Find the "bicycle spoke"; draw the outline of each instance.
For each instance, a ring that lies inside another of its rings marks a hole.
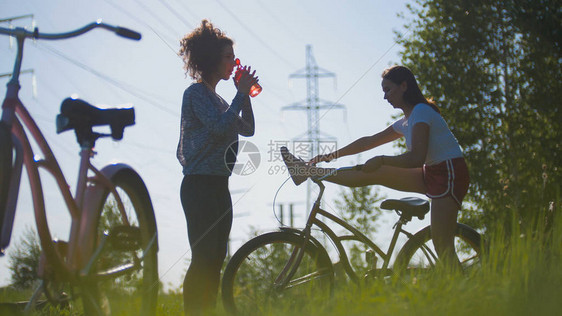
[[[158,287],[156,255],[157,246],[155,222],[149,220],[151,208],[147,209],[151,204],[141,189],[144,185],[136,174],[124,173],[122,177],[116,177],[116,190],[111,191],[103,203],[103,207],[97,230],[99,235],[105,236],[106,245],[98,247],[99,253],[95,258],[88,281],[92,285],[84,290],[94,300],[85,303],[88,310],[95,311],[98,307],[92,304],[103,306],[103,310],[111,314],[152,314],[155,307]]]
[[[429,270],[434,269],[438,260],[431,238],[431,233],[428,226],[411,237],[406,243],[398,255],[396,261],[395,265],[397,269],[406,269],[411,272],[415,271],[416,273],[421,270]],[[455,251],[463,268],[466,269],[478,265],[480,256],[480,237],[477,232],[465,225],[458,224],[455,240]]]
[[[292,306],[298,306],[315,297],[322,297],[327,300],[330,292],[333,273],[330,261],[319,260],[315,248],[306,248],[300,261],[297,260],[296,249],[301,249],[303,241],[296,235],[280,233],[273,233],[258,237],[249,243],[248,249],[241,248],[231,260],[225,272],[223,280],[223,302],[228,310],[235,310],[241,315],[253,315],[266,314],[271,310],[290,310]]]
[[[325,278],[329,277],[328,270],[329,269],[320,269],[320,270],[289,281],[288,285],[284,288],[289,289],[293,287],[305,284],[309,282],[323,278]]]

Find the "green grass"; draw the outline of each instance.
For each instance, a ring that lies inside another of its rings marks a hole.
[[[519,231],[519,225],[512,224],[511,237],[505,237],[502,225],[487,235],[487,249],[484,254],[480,268],[473,270],[466,274],[443,271],[436,271],[426,278],[406,281],[404,277],[381,281],[376,281],[359,290],[354,284],[336,284],[335,294],[332,299],[301,306],[291,306],[284,310],[271,310],[267,315],[454,315],[545,315],[558,314],[562,308],[562,220],[559,216],[550,234],[545,234],[543,225],[535,225],[535,230]]]
[[[505,237],[502,225],[487,235],[487,249],[482,259],[481,267],[466,274],[441,271],[437,271],[426,277],[420,279],[398,278],[376,281],[360,289],[353,283],[337,282],[334,296],[330,300],[316,301],[298,306],[288,306],[282,310],[269,310],[264,315],[432,315],[544,315],[559,314],[562,307],[562,219],[559,215],[550,234],[546,235],[541,225],[537,225],[535,230],[519,231],[518,225],[513,224],[511,237]],[[163,316],[182,315],[183,309],[181,291],[159,295],[158,314]],[[23,299],[22,294],[0,289],[0,302]],[[52,309],[53,310],[35,315],[72,315],[67,311]],[[219,302],[215,315],[227,315]]]
[[[545,234],[543,225],[528,225],[536,228],[519,231],[519,225],[512,224],[510,237],[505,237],[504,227],[500,225],[486,236],[486,249],[480,267],[465,274],[443,271],[437,271],[422,279],[411,279],[403,277],[372,282],[361,289],[351,283],[337,283],[333,298],[298,306],[287,306],[282,310],[270,310],[264,315],[432,315],[550,315],[559,314],[562,308],[562,218],[559,216],[550,234]],[[169,304],[179,304],[177,315],[181,315],[181,295],[177,294]],[[219,303],[216,315],[226,315]],[[161,299],[160,303],[164,305],[169,303]],[[159,315],[170,315],[163,313]]]

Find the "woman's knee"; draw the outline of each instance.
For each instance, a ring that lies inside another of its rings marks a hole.
[[[454,237],[456,230],[457,223],[458,207],[456,203],[452,198],[446,197],[432,200],[431,213],[431,224],[432,238],[437,245],[446,247],[449,244],[453,243]]]
[[[191,265],[195,265],[199,267],[206,267],[210,268],[214,270],[220,270],[225,259],[227,254],[227,250],[226,247],[202,247],[203,249],[197,250],[192,253]]]

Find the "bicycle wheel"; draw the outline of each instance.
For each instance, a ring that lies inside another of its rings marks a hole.
[[[431,239],[431,227],[427,226],[412,236],[404,245],[397,256],[394,266],[395,269],[404,271],[405,269],[422,272],[434,268],[437,261],[437,255]],[[464,271],[467,271],[480,265],[481,245],[481,236],[473,229],[465,224],[458,223],[455,235],[455,250],[460,261]]]
[[[159,286],[157,262],[157,231],[153,208],[147,189],[139,175],[131,169],[124,169],[117,172],[111,179],[116,188],[117,193],[125,208],[125,215],[119,211],[116,196],[110,192],[106,192],[105,198],[101,201],[99,219],[97,225],[97,242],[94,249],[101,250],[90,271],[87,279],[82,288],[82,301],[86,315],[153,315],[155,311]],[[101,242],[106,242],[104,247],[98,247]]]
[[[310,242],[306,245],[303,257],[295,273],[289,281],[283,286],[276,285],[276,280],[289,260],[293,251],[302,247],[303,243],[303,237],[293,234],[284,232],[272,232],[254,238],[245,244],[236,252],[227,265],[222,282],[222,298],[225,309],[232,314],[245,315],[261,315],[273,310],[277,311],[281,310],[288,311],[292,308],[299,310],[306,304],[317,299],[323,300],[329,298],[333,283],[333,268],[329,257],[323,248],[319,248]]]

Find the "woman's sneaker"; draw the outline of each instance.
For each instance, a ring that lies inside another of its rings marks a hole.
[[[294,183],[298,186],[305,181],[310,177],[315,181],[320,181],[324,179],[337,173],[337,169],[331,168],[320,168],[312,166],[309,166],[306,162],[290,153],[286,147],[281,147],[280,151],[289,173]]]
[[[298,158],[289,152],[287,148],[283,146],[280,150],[283,160],[287,167],[290,175],[293,181],[297,186],[307,180],[310,175],[308,171],[311,168],[302,159]]]

